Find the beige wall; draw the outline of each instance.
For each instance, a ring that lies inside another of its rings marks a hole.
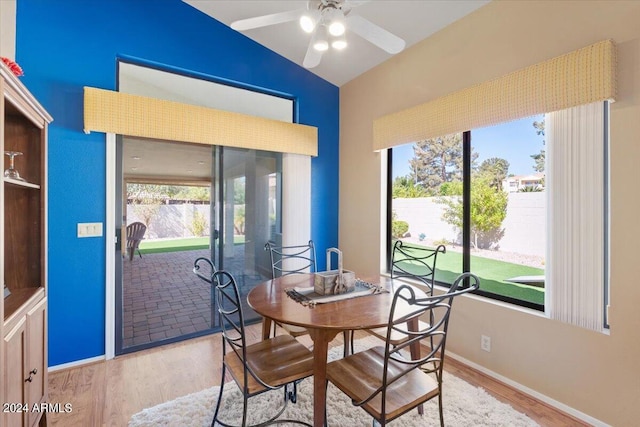
[[[6,57],[15,61],[15,42],[16,20],[16,0],[0,0],[0,56]]]
[[[340,246],[344,253],[346,266],[362,275],[377,273],[379,267],[382,215],[376,214],[382,201],[378,184],[381,180],[381,155],[372,151],[372,121],[379,116],[412,106],[608,38],[615,40],[618,50],[618,98],[611,111],[611,334],[607,335],[565,325],[538,315],[474,298],[464,298],[455,303],[449,347],[450,351],[603,422],[617,426],[637,426],[640,419],[640,285],[637,255],[640,240],[638,184],[640,180],[640,11],[640,1],[495,1],[417,45],[410,48],[341,88],[340,209]],[[492,353],[480,352],[480,334],[492,337]]]

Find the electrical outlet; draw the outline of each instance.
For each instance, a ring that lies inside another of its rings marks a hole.
[[[483,350],[487,352],[490,352],[491,350],[491,339],[490,337],[485,335],[481,335],[481,350]]]

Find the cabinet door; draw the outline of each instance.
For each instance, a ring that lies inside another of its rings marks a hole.
[[[25,382],[26,395],[29,408],[33,408],[34,404],[38,404],[45,402],[47,393],[46,346],[46,305],[47,301],[46,297],[27,313],[27,319],[26,324],[27,330],[26,334],[27,340],[27,355],[26,359],[27,367],[27,377],[30,381]],[[29,415],[28,426],[32,426],[36,424],[42,412],[30,410]]]
[[[28,411],[24,406],[26,401],[24,391],[26,364],[25,356],[26,334],[26,319],[23,317],[20,321],[4,338],[4,356],[5,365],[3,368],[3,375],[7,375],[4,380],[6,402],[2,402],[3,406],[2,417],[3,422],[1,425],[9,427],[22,427],[26,418]]]

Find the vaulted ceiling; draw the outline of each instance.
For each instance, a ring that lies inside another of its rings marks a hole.
[[[489,0],[398,0],[389,1],[379,0],[364,1],[345,0],[355,7],[348,13],[358,15],[405,40],[406,48],[426,38],[457,20],[488,3]],[[331,49],[325,52],[319,65],[309,70],[335,85],[340,86],[393,56],[347,29],[346,37],[348,45],[344,50],[338,51]],[[307,8],[308,1],[236,0],[182,0],[224,24],[230,25],[233,21],[265,15]],[[244,31],[246,36],[298,64],[302,64],[312,35],[303,32],[297,20]]]

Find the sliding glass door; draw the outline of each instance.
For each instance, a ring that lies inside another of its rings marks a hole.
[[[282,154],[164,141],[137,140],[132,138],[118,138],[119,194],[116,218],[121,243],[116,249],[116,355],[218,331],[211,285],[193,274],[194,260],[203,257],[209,259],[219,269],[224,269],[234,274],[243,297],[254,286],[270,277],[270,262],[263,245],[280,231]],[[134,245],[131,230],[134,223],[145,230]],[[246,306],[245,318],[250,321],[258,317]]]
[[[270,259],[264,248],[267,241],[274,241],[281,228],[281,183],[282,155],[278,153],[223,147],[216,147],[216,158],[220,173],[216,175],[215,184],[217,201],[213,220],[221,234],[216,249],[216,267],[229,271],[236,279],[241,293],[244,297],[255,285],[271,277]],[[247,306],[245,310],[245,319],[249,321],[259,319]]]

